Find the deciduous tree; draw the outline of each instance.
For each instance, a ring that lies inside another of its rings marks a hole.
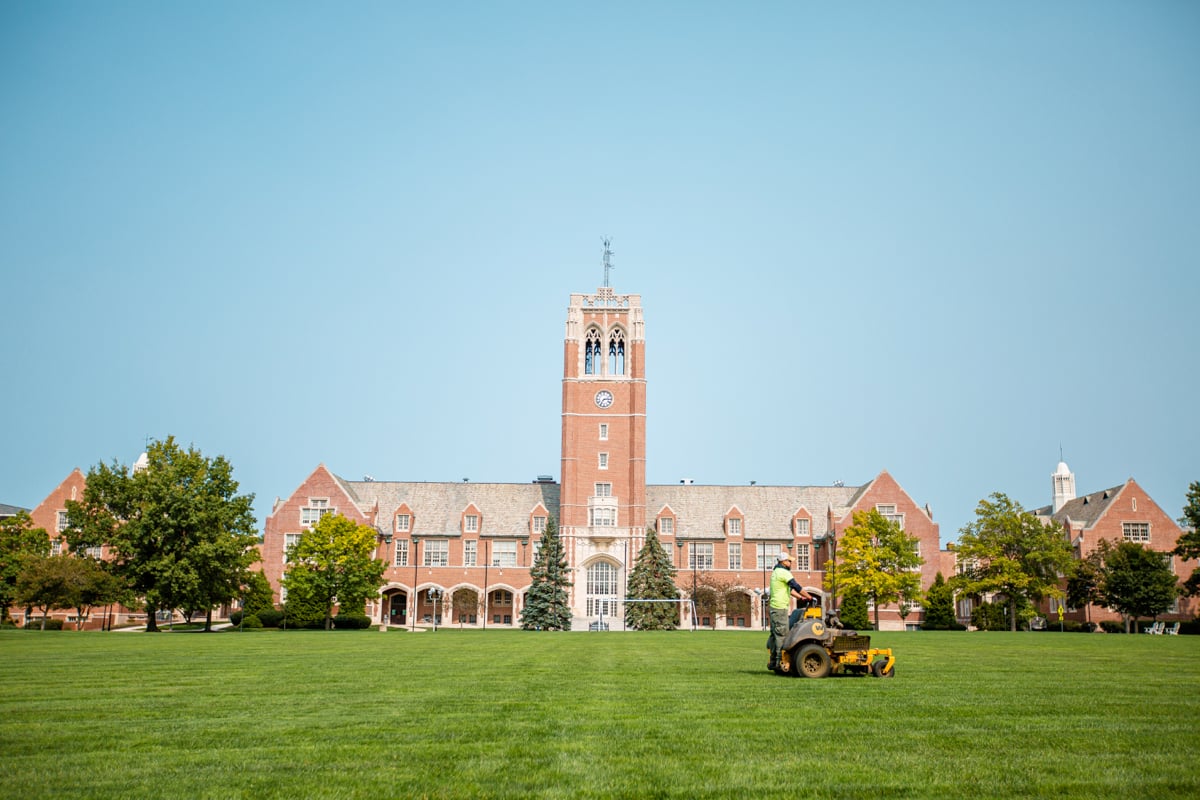
[[[962,528],[957,552],[965,570],[951,581],[956,588],[970,595],[998,594],[1004,596],[1008,605],[1010,630],[1017,630],[1020,611],[1032,606],[1033,601],[1046,597],[1062,598],[1064,592],[1058,587],[1062,577],[1070,574],[1073,563],[1073,553],[1060,525],[1052,521],[1044,522],[1002,493],[993,493],[989,499],[981,500],[976,509],[976,520]]]
[[[147,631],[156,631],[156,610],[183,607],[208,609],[235,597],[249,564],[256,558],[256,524],[252,511],[253,495],[239,495],[231,464],[222,456],[207,459],[194,446],[184,450],[171,437],[149,444],[145,468],[129,468],[115,461],[110,465],[98,464],[89,471],[82,501],[67,501],[69,529],[63,533],[73,550],[108,545],[111,570],[125,581],[146,603]]]
[[[362,612],[367,597],[375,596],[382,585],[385,563],[374,556],[377,541],[375,528],[354,522],[339,514],[328,514],[321,517],[315,526],[303,533],[288,553],[288,566],[282,582],[288,591],[290,601],[293,594],[301,594],[318,601],[324,612],[324,628],[330,631],[333,626],[333,607],[338,604],[343,612]]]
[[[570,630],[572,616],[566,589],[571,586],[567,565],[566,552],[554,518],[550,516],[538,546],[531,569],[531,584],[526,596],[526,603],[521,615],[521,627],[526,630]]]
[[[9,609],[16,601],[18,576],[30,559],[48,556],[50,549],[49,536],[43,528],[33,527],[31,519],[27,512],[21,511],[14,516],[0,519],[0,623],[8,618]]]
[[[906,535],[898,523],[885,517],[875,509],[854,512],[851,525],[844,530],[839,538],[837,551],[838,587],[844,591],[857,590],[875,603],[875,628],[879,626],[880,607],[904,599],[916,599],[920,592],[920,576],[917,570],[923,562],[917,551],[917,538]],[[833,578],[827,572],[827,582]]]
[[[1169,610],[1179,594],[1177,579],[1162,553],[1150,550],[1138,543],[1124,541],[1114,544],[1102,539],[1098,547],[1102,560],[1101,577],[1099,589],[1100,602],[1106,607],[1123,615],[1128,633],[1133,619],[1140,617],[1154,617]]]
[[[1171,552],[1184,559],[1191,560],[1200,559],[1200,481],[1194,481],[1189,486],[1186,497],[1186,501],[1179,523],[1186,531],[1178,538],[1176,548]],[[1196,568],[1184,584],[1184,591],[1190,595],[1200,594],[1200,568]]]
[[[636,630],[669,630],[679,626],[679,605],[673,602],[658,602],[638,603],[636,599],[663,601],[677,600],[680,594],[674,582],[675,572],[670,556],[662,546],[654,529],[647,529],[645,541],[637,556],[629,578],[627,594],[636,601],[626,603],[625,620],[627,625]]]

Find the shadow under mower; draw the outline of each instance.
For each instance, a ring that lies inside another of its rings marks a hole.
[[[823,678],[833,674],[868,674],[882,678],[890,678],[895,676],[895,658],[890,648],[871,648],[869,636],[843,628],[836,614],[831,614],[826,622],[820,607],[810,607],[802,611],[798,608],[792,615],[793,621],[781,649],[778,673],[813,678]]]

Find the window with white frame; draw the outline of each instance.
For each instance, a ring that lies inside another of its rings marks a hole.
[[[517,565],[517,542],[514,540],[501,540],[492,542],[491,551],[491,566],[496,567],[513,567]]]
[[[102,547],[98,546],[90,546],[85,549],[85,555],[91,558],[98,560],[102,558]]]
[[[477,565],[477,552],[478,542],[473,540],[463,542],[463,563],[465,567],[473,567]]]
[[[426,540],[424,544],[423,565],[441,567],[448,566],[448,540],[444,539],[435,539],[431,540]]]
[[[674,518],[670,517],[659,517],[658,533],[662,535],[674,535]]]
[[[898,513],[896,505],[892,504],[877,504],[876,509],[881,516],[888,520],[897,524],[902,531],[904,528],[904,514]]]
[[[284,533],[284,547],[283,560],[285,564],[289,562],[289,556],[292,550],[299,542],[301,537],[301,533]]]
[[[729,536],[740,536],[742,531],[742,518],[729,518],[727,521],[727,531]]]
[[[600,506],[589,509],[590,525],[594,527],[612,527],[616,526],[616,508],[608,506]]]
[[[469,534],[478,532],[479,528],[479,517],[476,515],[466,515],[464,518],[464,532]]]
[[[337,509],[329,507],[329,502],[327,498],[309,498],[308,505],[300,509],[300,524],[303,526],[310,526],[315,525],[322,517],[333,512]]]
[[[545,532],[547,523],[547,516],[534,516],[532,519],[532,533],[539,536]]]
[[[62,555],[63,549],[63,541],[60,539],[56,539],[51,542],[51,556],[57,556]]]
[[[599,440],[603,441],[607,441],[609,437],[609,427],[608,423],[599,423]]]
[[[588,567],[586,575],[586,616],[615,616],[618,611],[618,569],[610,563],[601,561]]]
[[[757,569],[762,570],[767,570],[773,568],[776,562],[777,557],[783,546],[778,543],[757,543],[756,550]]]
[[[57,512],[56,532],[60,533],[67,530],[69,527],[68,516],[67,511],[63,510]]]
[[[595,483],[594,486],[595,491],[594,494],[595,497],[612,497],[612,483],[605,483]]]
[[[714,546],[712,542],[691,542],[689,549],[689,564],[687,568],[697,570],[709,570],[713,569]]]
[[[810,533],[810,520],[801,518],[797,518],[794,522],[795,534],[798,537],[808,536]]]
[[[409,540],[396,540],[395,545],[394,566],[401,567],[408,566],[409,562]]]
[[[1126,522],[1122,524],[1123,537],[1127,541],[1133,542],[1148,543],[1150,540],[1150,527],[1148,522]]]
[[[796,543],[796,553],[794,567],[798,571],[811,571],[810,543]]]
[[[603,452],[598,454],[599,458],[598,467],[602,470],[608,470],[609,453]]]
[[[738,543],[728,543],[728,568],[731,570],[742,570],[742,546],[739,541]]]
[[[408,514],[398,514],[396,517],[396,533],[408,533],[411,528],[411,516]]]

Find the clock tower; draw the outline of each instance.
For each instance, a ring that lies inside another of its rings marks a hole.
[[[644,321],[640,295],[618,294],[606,285],[592,294],[571,294],[564,347],[560,526],[575,573],[573,607],[576,618],[619,617],[624,589],[620,575],[626,574],[643,541],[646,527],[645,470],[646,388],[644,354]]]

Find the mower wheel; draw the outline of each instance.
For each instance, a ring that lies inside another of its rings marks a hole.
[[[824,647],[818,644],[810,643],[802,646],[793,656],[792,661],[793,673],[798,676],[810,678],[825,678],[830,674],[831,668],[830,656]]]
[[[878,678],[891,678],[895,676],[895,668],[893,664],[892,669],[885,671],[885,667],[887,663],[887,659],[878,659],[871,666],[871,670],[873,675]]]

